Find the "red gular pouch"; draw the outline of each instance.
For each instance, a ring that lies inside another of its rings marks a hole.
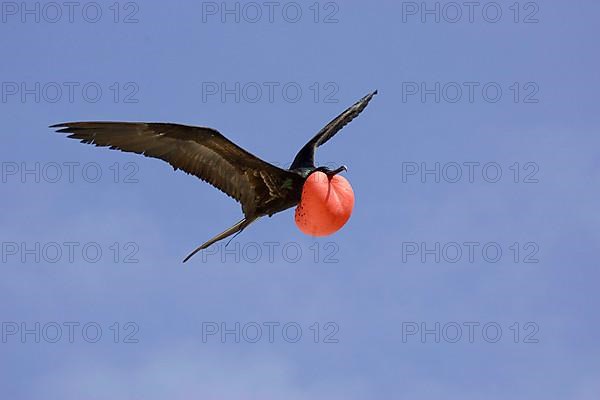
[[[334,175],[330,177],[322,172],[318,171],[311,174],[304,183],[300,202],[295,211],[295,222],[299,229],[305,234],[317,237],[331,235],[343,227],[350,217],[354,204],[354,194],[351,186],[347,179],[338,174]]]

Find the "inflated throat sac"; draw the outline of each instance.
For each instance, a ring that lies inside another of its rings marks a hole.
[[[300,202],[295,211],[295,221],[297,226],[303,233],[313,236],[326,236],[334,233],[343,227],[350,217],[354,204],[354,194],[351,186],[347,179],[340,175],[328,176],[322,172],[318,171],[311,174],[305,181],[303,188]]]

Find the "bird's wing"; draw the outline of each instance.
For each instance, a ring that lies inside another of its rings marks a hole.
[[[378,92],[375,91],[365,96],[347,109],[331,121],[323,128],[299,151],[290,167],[292,169],[303,167],[314,167],[314,155],[316,148],[328,141],[331,138],[346,125],[360,114],[366,107],[371,99]]]
[[[108,122],[70,122],[50,126],[58,129],[57,133],[68,133],[69,138],[77,139],[82,142],[140,154],[166,161],[176,170],[180,169],[209,183],[241,203],[245,215],[252,215],[257,205],[279,196],[287,178],[296,178],[295,174],[275,166],[262,160],[236,145],[214,129],[166,123]]]

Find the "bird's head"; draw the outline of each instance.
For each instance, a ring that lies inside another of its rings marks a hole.
[[[343,165],[335,169],[330,169],[329,167],[325,166],[318,167],[313,171],[311,172],[322,172],[327,175],[330,179],[334,176],[342,172],[342,171],[346,171],[348,170],[347,166]]]

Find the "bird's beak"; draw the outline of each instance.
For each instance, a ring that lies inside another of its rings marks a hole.
[[[341,166],[335,170],[332,171],[327,174],[330,176],[332,176],[337,175],[337,174],[342,172],[343,171],[347,171],[347,167],[344,165]]]

